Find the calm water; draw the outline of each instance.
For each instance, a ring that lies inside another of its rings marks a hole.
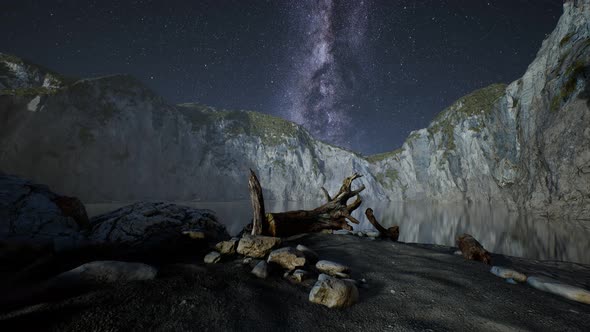
[[[362,222],[354,228],[361,230],[372,230],[372,225],[365,219],[364,210],[368,207],[372,207],[377,218],[384,226],[400,225],[400,241],[446,245],[453,246],[456,236],[465,232],[473,235],[489,251],[509,255],[535,259],[567,261],[590,264],[590,224],[565,221],[556,221],[510,212],[504,207],[486,204],[473,204],[469,205],[447,204],[442,205],[430,202],[391,203],[393,202],[364,202],[353,215]],[[236,234],[251,220],[251,213],[250,201],[235,201],[231,202],[175,202],[197,208],[206,208],[215,211],[220,221],[225,224],[231,234]],[[268,212],[277,212],[300,209],[309,209],[319,206],[316,202],[268,201],[264,203]],[[87,204],[88,214],[92,216],[111,211],[127,204]]]

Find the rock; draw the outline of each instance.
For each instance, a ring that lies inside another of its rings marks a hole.
[[[149,265],[140,263],[113,261],[96,261],[84,264],[76,268],[58,275],[50,281],[50,285],[60,287],[69,287],[73,285],[78,286],[92,284],[100,284],[125,281],[150,280],[154,278],[157,273],[157,269]]]
[[[319,259],[319,257],[317,253],[309,248],[303,245],[300,244],[296,246],[297,250],[303,253],[305,257],[307,262],[312,264],[316,263]]]
[[[262,260],[258,262],[258,264],[252,269],[251,273],[260,278],[264,279],[268,277],[269,273],[268,268],[268,264],[263,260]]]
[[[204,256],[204,262],[207,264],[213,264],[218,263],[221,259],[221,254],[215,251],[213,251]]]
[[[519,282],[525,282],[527,278],[524,274],[509,268],[497,266],[493,266],[490,271],[493,274],[499,277],[506,279],[512,279]]]
[[[194,240],[204,240],[206,237],[205,233],[202,231],[194,230],[191,230],[187,231],[183,231],[182,234],[185,235]]]
[[[377,238],[380,237],[380,233],[376,231],[369,231],[371,232],[366,232],[366,236],[373,238]]]
[[[253,257],[260,258],[264,257],[269,254],[271,250],[279,246],[281,242],[281,239],[276,237],[244,235],[240,240],[238,244],[237,251],[241,255]]]
[[[342,264],[330,261],[325,260],[321,260],[316,263],[316,267],[320,272],[328,274],[334,276],[343,276],[348,279],[348,273],[350,273],[350,268]]]
[[[335,230],[331,233],[337,235],[347,235],[351,234],[351,232],[347,230]]]
[[[590,304],[590,291],[586,290],[582,288],[566,284],[559,281],[547,277],[539,276],[531,276],[527,278],[527,283],[531,286],[537,289],[561,296],[571,300],[583,303]]]
[[[320,231],[320,233],[325,234],[333,234],[333,231],[329,229],[324,229]]]
[[[299,283],[303,282],[303,281],[309,277],[310,273],[304,270],[298,269],[296,270],[295,270],[291,276],[293,280]]]
[[[251,263],[253,259],[252,257],[246,257],[242,260],[242,264],[244,265],[248,265],[251,264]]]
[[[0,240],[7,240],[11,242],[35,245],[50,245],[56,250],[68,249],[78,246],[86,241],[85,231],[90,227],[84,206],[77,198],[62,196],[51,191],[47,186],[36,184],[20,178],[0,173]]]
[[[348,307],[357,302],[359,296],[357,287],[352,282],[345,280],[337,279],[321,273],[318,280],[309,293],[309,301],[315,303],[323,305],[329,308],[339,308]]]
[[[291,247],[285,247],[273,251],[269,254],[267,262],[270,263],[275,263],[288,270],[293,270],[298,267],[304,266],[306,262],[305,256],[302,252]]]
[[[366,235],[361,231],[359,231],[355,234],[360,237],[364,237]]]
[[[175,247],[194,242],[190,239],[191,235],[198,238],[203,236],[210,241],[218,241],[230,238],[224,226],[218,222],[213,212],[209,210],[204,210],[168,203],[139,202],[119,209],[115,211],[92,218],[93,230],[89,238],[95,243],[104,244],[114,244],[131,247],[137,250],[155,250],[160,251],[169,247]],[[183,232],[187,232],[186,236]]]
[[[223,255],[232,255],[236,253],[237,246],[239,241],[239,238],[233,238],[227,241],[224,241],[217,243],[215,247],[217,251],[221,253]]]
[[[509,278],[508,279],[504,279],[505,281],[506,282],[510,284],[518,284],[517,281],[513,280],[515,279]]]
[[[332,275],[332,276],[337,277],[342,279],[346,279],[350,278],[350,275],[346,273],[340,272],[334,272]]]
[[[461,250],[457,250],[452,253],[455,255],[462,256],[463,254]]]

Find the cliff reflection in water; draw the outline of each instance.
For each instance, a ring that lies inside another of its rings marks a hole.
[[[375,202],[364,202],[353,215],[362,222],[356,229],[361,230],[372,230],[372,227],[364,215],[364,210],[369,207],[373,209],[378,220],[385,226],[400,225],[400,241],[454,246],[456,236],[463,233],[471,233],[489,251],[508,255],[535,259],[567,261],[590,264],[590,240],[590,223],[578,223],[570,221],[553,220],[510,212],[505,206],[479,203],[467,204],[438,204],[434,202],[396,202],[379,201]],[[237,234],[251,219],[250,201],[233,201],[231,202],[176,202],[180,204],[200,208],[206,208],[215,211],[220,221],[226,225],[230,234]],[[318,206],[319,202],[265,201],[267,212],[277,212],[300,209],[311,209]],[[88,212],[92,216],[113,210],[126,204],[87,204]]]

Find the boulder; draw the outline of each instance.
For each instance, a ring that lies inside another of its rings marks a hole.
[[[345,278],[349,278],[350,268],[342,264],[330,261],[325,260],[321,260],[316,263],[316,268],[321,272],[329,275],[334,276]]]
[[[157,269],[147,264],[132,262],[110,261],[94,261],[83,265],[54,277],[50,282],[51,286],[65,287],[85,285],[92,285],[126,281],[149,280],[154,279],[157,273]]]
[[[566,284],[556,280],[547,277],[539,276],[531,276],[527,278],[527,283],[531,286],[537,289],[561,296],[571,300],[583,303],[590,304],[590,291],[582,288]]]
[[[204,256],[204,262],[207,264],[214,264],[219,262],[221,258],[221,254],[215,251],[213,251]]]
[[[269,254],[267,262],[270,263],[275,263],[288,270],[294,270],[295,268],[304,266],[306,262],[305,256],[302,252],[291,247],[285,247],[273,251]]]
[[[260,260],[252,270],[251,273],[258,277],[263,279],[267,278],[269,274],[267,262],[263,260]]]
[[[359,294],[357,288],[353,282],[334,278],[325,274],[321,274],[318,278],[318,280],[309,293],[309,301],[315,303],[323,305],[329,308],[338,308],[349,307],[358,301]]]
[[[139,250],[160,250],[170,247],[178,247],[187,243],[203,241],[203,237],[212,243],[229,238],[225,226],[219,223],[212,211],[192,208],[169,203],[162,203],[140,202],[119,209],[115,211],[92,218],[93,231],[90,235],[91,241],[96,244],[110,244],[127,246]]]
[[[493,266],[490,271],[493,274],[501,278],[506,279],[512,279],[519,282],[525,282],[527,278],[527,276],[522,273],[519,272],[509,268],[498,266]]]
[[[305,257],[307,262],[312,263],[316,263],[319,259],[319,255],[314,251],[307,247],[303,245],[300,244],[296,246],[297,250],[303,253]]]
[[[23,243],[38,245],[50,245],[56,250],[69,249],[77,246],[84,242],[86,237],[82,231],[88,230],[89,226],[88,218],[83,204],[77,198],[62,196],[51,191],[47,186],[36,184],[20,178],[0,173],[0,240],[5,240],[15,243]]]
[[[240,254],[246,256],[260,258],[264,257],[269,254],[271,250],[279,246],[281,242],[281,239],[276,237],[244,235],[240,240],[238,244],[237,251]]]
[[[238,247],[239,238],[233,238],[227,241],[224,241],[217,243],[215,247],[217,251],[221,253],[223,255],[232,255],[236,253],[237,245]]]

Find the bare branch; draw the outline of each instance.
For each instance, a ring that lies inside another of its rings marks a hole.
[[[323,192],[328,202],[330,202],[332,199],[328,191],[323,187],[321,187],[321,189]]]

